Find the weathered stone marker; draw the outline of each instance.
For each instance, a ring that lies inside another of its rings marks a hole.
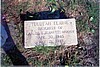
[[[37,20],[25,21],[24,24],[24,42],[25,48],[30,48],[34,47],[38,45],[52,46],[63,45],[69,45],[67,46],[72,45],[77,45],[77,34],[76,27],[76,23],[74,18],[70,18],[72,19],[59,19],[45,20]]]

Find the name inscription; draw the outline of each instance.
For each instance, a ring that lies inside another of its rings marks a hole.
[[[62,19],[48,20],[40,20],[26,21],[24,23],[24,40],[25,48],[31,48],[38,45],[52,46],[61,45],[77,45],[77,36],[76,27],[76,23],[74,18],[70,19]]]

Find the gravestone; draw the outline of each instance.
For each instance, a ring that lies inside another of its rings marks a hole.
[[[53,19],[49,20],[51,19],[47,20],[30,20],[24,21],[24,42],[25,48],[31,48],[39,45],[42,46],[42,45],[47,46],[53,46],[66,45],[70,46],[71,45],[77,45],[77,34],[76,27],[76,23],[74,18],[70,18],[72,19]]]

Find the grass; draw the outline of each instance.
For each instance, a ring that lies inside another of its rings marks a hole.
[[[79,7],[81,6],[79,5],[83,6],[83,11],[81,13],[83,14],[82,19],[80,19],[76,20],[76,24],[78,33],[83,32],[83,31],[86,32],[90,32],[96,34],[98,34],[94,31],[97,31],[99,26],[98,27],[99,23],[99,4],[91,1],[83,0],[70,0],[69,5],[64,7],[64,10],[65,9],[75,11],[75,9],[77,9]],[[32,57],[28,57],[27,59],[30,64],[33,65],[37,66],[38,64],[38,66],[45,65],[50,65],[52,62],[57,60],[56,58],[57,56],[55,54],[55,51],[58,51],[57,55],[58,54],[60,54],[60,52],[63,57],[63,52],[62,52],[64,47],[65,46],[50,47],[52,46],[37,46],[35,47],[30,50],[35,51],[38,53],[43,54],[43,56],[45,55],[47,59],[42,62],[38,61],[40,60],[34,59]],[[19,10],[22,9],[24,10],[22,11],[27,11],[25,10],[29,9],[30,6],[27,5],[31,5],[30,4],[27,0],[27,2],[21,3],[20,2],[17,6],[11,7],[12,10],[10,13],[9,10],[7,7],[10,3],[7,3],[7,5],[4,1],[2,4],[2,10],[3,8],[2,12],[3,14],[3,10],[4,11],[8,12],[8,14],[14,15],[13,14],[13,12],[11,12],[14,11],[18,14],[20,13]],[[66,51],[68,52],[67,55],[68,59],[67,57],[66,64],[68,66],[75,66],[79,65],[79,59],[77,59],[78,57],[78,53],[80,52],[79,50],[75,48],[75,49],[71,51],[70,50]],[[18,36],[15,36],[15,38],[18,38],[19,42],[18,40],[17,45],[18,49],[24,48],[24,46],[23,48],[21,44],[22,44],[21,38],[22,40],[22,33],[23,35],[22,30],[23,32],[22,28],[21,23],[18,25],[16,25],[16,27],[19,31],[19,32]],[[1,61],[2,59],[2,65],[7,65],[5,66],[12,65],[11,61],[7,55],[6,54],[2,54],[1,58],[2,57]],[[34,5],[35,3],[36,5],[37,7],[40,3],[41,4],[42,0],[41,3],[40,0],[39,1],[39,2],[37,1],[36,3],[34,1]],[[90,25],[88,21],[89,21],[92,16],[93,18],[92,22],[90,22],[93,26]],[[38,8],[34,9],[35,8],[31,8],[33,9],[33,12],[37,12],[38,10]],[[49,56],[51,52],[52,53],[55,55],[53,55],[51,56],[53,57],[51,61],[50,59],[51,57]],[[65,2],[64,4],[61,4],[64,6]],[[32,3],[31,6],[33,6],[34,7]],[[76,6],[77,4],[78,6],[78,7]],[[96,27],[97,29],[94,28]],[[16,22],[15,20],[14,22]],[[80,42],[79,44],[81,44]],[[85,11],[87,12],[84,12]]]

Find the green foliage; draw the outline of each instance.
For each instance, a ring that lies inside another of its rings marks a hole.
[[[51,12],[56,12],[54,11],[60,8],[63,8],[64,4],[65,3],[61,1],[51,0],[47,0],[47,2],[46,6],[48,6]]]
[[[1,66],[5,66],[3,67],[8,66],[12,65],[11,59],[4,53],[1,53],[1,59],[2,63],[1,61]]]
[[[51,51],[55,51],[56,49],[55,48],[57,47],[51,46],[36,46],[32,49],[34,50],[38,52],[38,53],[42,53],[48,55],[49,52]]]
[[[93,17],[94,18],[92,22],[94,25],[98,26],[99,18],[99,3],[89,2],[87,2],[86,5],[87,12],[89,16],[89,17]]]
[[[89,2],[87,0],[86,5],[87,12],[90,18],[89,18],[91,22],[91,25],[92,23],[95,27],[99,27],[99,3]],[[91,27],[90,32],[95,33],[96,30],[93,28],[92,29]]]

